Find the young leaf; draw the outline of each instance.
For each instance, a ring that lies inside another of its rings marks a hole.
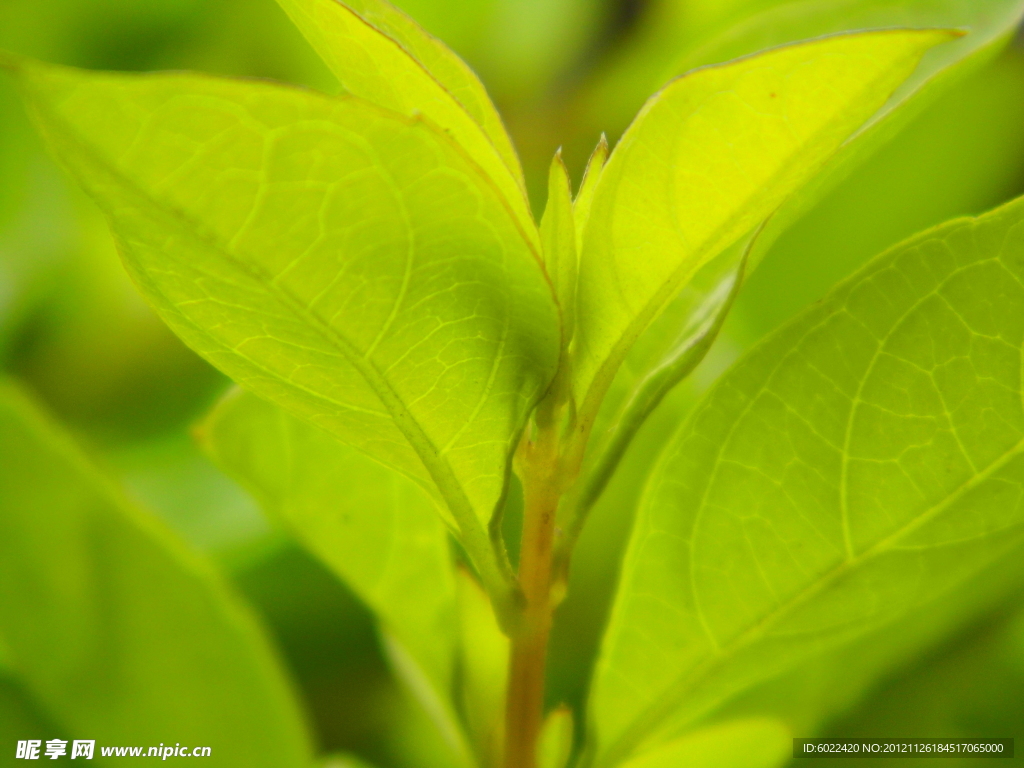
[[[383,0],[277,0],[350,93],[405,115],[421,113],[447,132],[471,155],[502,191],[526,232],[536,232],[525,195],[525,186],[518,158],[499,116],[477,76],[440,41],[426,33],[412,19]]]
[[[557,308],[537,254],[503,198],[456,144],[421,118],[407,118],[353,97],[333,98],[277,85],[179,74],[134,76],[85,72],[22,61],[15,66],[38,123],[56,154],[109,214],[129,271],[163,318],[192,347],[241,384],[441,493],[466,547],[492,592],[502,583],[484,526],[505,491],[509,455],[527,414],[552,377],[560,354]]]
[[[588,220],[598,182],[608,158],[610,150],[606,136],[602,134],[598,144],[590,157],[577,195],[573,202],[574,216],[576,231],[576,243],[577,257],[582,248],[583,233]]]
[[[642,331],[700,267],[754,228],[816,172],[844,139],[874,113],[914,68],[926,50],[952,37],[950,32],[893,30],[828,38],[776,50],[730,64],[698,70],[675,81],[650,100],[615,149],[598,183],[580,257],[575,380],[583,418],[591,418],[628,350]]]
[[[673,440],[653,475],[640,509],[596,675],[593,701],[603,766],[628,755],[646,740],[666,737],[731,694],[781,670],[797,658],[879,628],[957,586],[1019,544],[1024,536],[1024,419],[1021,365],[1024,342],[1024,202],[1023,198],[981,218],[954,221],[911,240],[879,258],[754,351],[719,382]]]
[[[621,764],[621,768],[677,768],[682,765],[688,768],[775,768],[784,764],[791,755],[792,734],[782,721],[767,719],[752,719],[730,722],[696,731]]]
[[[219,576],[152,517],[134,507],[13,384],[0,382],[0,629],[18,677],[32,696],[71,736],[118,744],[159,744],[171,736],[182,743],[210,746],[219,766],[307,767],[312,760],[311,747],[296,700],[261,629]]]
[[[455,584],[447,533],[429,497],[413,482],[338,441],[324,431],[292,417],[283,410],[251,394],[236,390],[220,402],[201,428],[201,442],[217,463],[251,492],[270,513],[284,521],[302,543],[334,571],[370,607],[405,655],[430,688],[419,691],[444,732],[458,733],[450,697],[456,642],[455,630],[456,606]],[[459,738],[451,738],[455,750],[460,751]]]
[[[567,346],[574,332],[577,270],[576,231],[573,216],[573,205],[569,175],[559,151],[552,161],[549,172],[548,197],[540,228],[541,239],[546,267],[555,289],[555,293],[561,308],[563,336],[563,344]]]

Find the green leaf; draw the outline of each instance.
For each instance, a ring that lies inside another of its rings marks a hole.
[[[321,764],[321,768],[372,768],[369,764],[351,755],[342,754],[340,755],[334,755],[328,758]]]
[[[220,766],[309,766],[311,748],[297,702],[268,642],[256,621],[209,565],[188,551],[158,520],[133,506],[12,383],[0,383],[0,630],[11,654],[10,665],[33,698],[70,736],[117,744],[159,744],[168,738],[211,747]]]
[[[654,472],[641,505],[595,679],[593,709],[605,762],[629,755],[641,742],[667,737],[732,694],[781,671],[795,660],[878,628],[947,593],[1019,544],[1024,536],[1024,417],[1021,365],[1024,334],[1024,198],[978,219],[957,220],[913,239],[882,256],[753,351],[714,387],[672,442]]]
[[[430,747],[424,747],[432,753],[440,753],[444,762],[462,768],[472,768],[476,765],[471,754],[464,732],[453,711],[449,695],[450,685],[440,690],[434,681],[428,677],[420,663],[395,636],[385,631],[382,637],[385,654],[392,669],[421,708],[436,732],[429,739]]]
[[[546,268],[554,287],[561,310],[562,319],[563,345],[567,346],[573,335],[575,320],[577,270],[576,229],[573,216],[573,204],[570,179],[559,150],[552,161],[549,172],[547,201],[540,228],[540,232]]]
[[[792,734],[782,722],[769,719],[752,719],[725,723],[693,732],[621,764],[622,768],[677,768],[682,765],[688,768],[775,768],[784,764],[791,755]]]
[[[594,196],[600,177],[608,158],[610,150],[606,136],[602,133],[598,144],[589,158],[582,182],[573,203],[576,232],[576,245],[577,255],[582,249],[582,239],[586,224],[589,218]]]
[[[580,255],[575,386],[584,420],[592,417],[619,366],[637,337],[704,264],[751,231],[815,174],[842,142],[883,104],[894,89],[911,73],[926,50],[952,37],[950,32],[897,30],[835,37],[779,49],[730,64],[698,70],[676,80],[649,101],[615,149],[599,180]]]
[[[424,31],[412,19],[384,0],[277,0],[349,93],[405,115],[422,114],[451,135],[480,165],[507,198],[526,232],[535,232],[525,193],[525,185],[519,160],[497,112],[480,81],[469,67],[441,42]]]
[[[0,739],[4,745],[15,745],[19,740],[40,739],[44,733],[54,734],[60,732],[52,723],[48,723],[44,715],[38,711],[24,689],[10,674],[7,669],[0,669]]]
[[[878,688],[885,680],[917,668],[966,626],[984,624],[1010,607],[1019,604],[1024,580],[1024,559],[1018,546],[989,563],[982,572],[943,594],[941,602],[928,602],[915,607],[896,621],[873,630],[852,641],[802,658],[799,665],[779,676],[744,691],[722,708],[721,714],[756,712],[784,719],[801,736],[820,735],[827,724],[831,733],[840,733],[835,720],[859,705],[871,712],[872,704],[860,704],[866,697],[875,698]],[[948,729],[926,727],[916,732],[946,733]]]
[[[450,698],[456,650],[456,589],[447,533],[429,497],[413,482],[338,441],[324,431],[292,417],[283,410],[251,394],[236,390],[218,404],[200,430],[202,443],[216,462],[258,499],[263,507],[292,530],[300,542],[334,571],[375,613],[401,658],[401,668],[409,677],[415,692],[442,729],[456,754],[465,751]]]
[[[947,89],[989,61],[1013,35],[1024,14],[1024,0],[994,0],[982,4],[971,0],[906,0],[895,4],[886,0],[811,0],[784,4],[751,17],[687,55],[670,70],[680,74],[693,67],[726,60],[792,41],[858,29],[905,27],[959,28],[968,31],[962,38],[928,52],[917,69],[870,120],[828,162],[811,183],[791,199],[768,224],[752,256],[752,267],[756,266],[775,240],[794,222],[909,123]]]
[[[486,595],[469,574],[459,570],[457,579],[460,652],[461,705],[482,765],[498,765],[503,750],[504,708],[507,684],[509,651],[510,643],[496,623],[494,613]]]
[[[537,768],[567,768],[572,753],[574,724],[572,712],[568,707],[560,706],[549,713],[545,719],[537,744]]]
[[[537,253],[500,195],[458,146],[422,119],[405,117],[353,97],[333,98],[277,85],[179,74],[133,76],[85,72],[21,61],[16,68],[39,125],[59,158],[109,214],[129,271],[162,317],[188,344],[239,383],[411,477],[443,498],[469,553],[493,595],[504,584],[484,527],[507,488],[508,459],[530,409],[552,378],[560,352],[558,311]]]

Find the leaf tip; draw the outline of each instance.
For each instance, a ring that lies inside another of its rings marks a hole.
[[[569,173],[564,158],[563,151],[563,147],[559,146],[555,152],[552,161],[552,171],[556,168],[560,168],[567,174]]]

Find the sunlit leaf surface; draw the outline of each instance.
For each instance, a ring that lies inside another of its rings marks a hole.
[[[439,40],[426,33],[413,20],[388,3],[377,0],[278,0],[349,93],[403,114],[421,113],[452,135],[482,167],[505,196],[527,232],[533,232],[532,220],[524,194],[522,174],[513,146],[486,91],[472,70]]]
[[[440,492],[464,533],[488,519],[505,485],[507,459],[528,410],[551,378],[558,353],[558,312],[538,255],[499,193],[450,138],[419,119],[405,117],[353,97],[334,98],[275,85],[177,74],[137,76],[89,73],[22,62],[18,69],[38,122],[57,155],[110,215],[129,270],[161,315],[185,341],[238,382]]]
[[[615,149],[599,180],[582,245],[578,294],[576,388],[585,412],[593,409],[633,342],[681,287],[709,260],[752,230],[817,171],[843,140],[875,112],[914,68],[925,51],[950,37],[941,31],[886,31],[829,38],[776,50],[730,64],[698,70],[675,81],[650,100]]]
[[[958,220],[924,234],[881,257],[751,353],[720,381],[670,444],[642,502],[596,679],[593,703],[602,755],[625,756],[653,733],[668,733],[732,693],[785,667],[799,656],[877,628],[956,586],[1019,544],[1024,534],[1024,418],[1021,375],[1024,324],[1024,200],[977,219]]]

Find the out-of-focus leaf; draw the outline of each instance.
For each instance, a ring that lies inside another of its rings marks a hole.
[[[135,442],[108,452],[105,458],[132,496],[166,521],[194,548],[214,555],[233,570],[249,558],[272,547],[281,534],[271,526],[252,498],[215,466],[187,433],[182,431],[143,442]]]
[[[5,181],[0,187],[0,358],[6,364],[22,324],[35,310],[52,283],[55,269],[74,244],[66,221],[73,218],[72,208],[56,171],[42,160],[41,148],[19,103],[16,89],[12,82],[0,82],[0,177]]]
[[[939,733],[951,738],[984,738],[999,734],[1018,734],[1024,726],[1024,712],[1018,704],[1024,697],[1024,669],[1019,664],[1024,638],[1019,607],[1021,594],[1017,592],[1016,598],[985,621],[980,622],[936,651],[914,661],[879,687],[853,711],[830,725],[826,735],[837,734],[846,737],[911,738],[921,733]],[[957,768],[980,768],[991,763],[983,759],[963,757],[944,761]],[[812,768],[830,765],[825,759],[800,760]]]
[[[183,743],[210,745],[220,764],[227,766],[308,766],[312,750],[297,703],[262,630],[218,575],[188,551],[158,521],[132,506],[37,408],[9,382],[0,384],[0,631],[10,651],[12,669],[37,703],[71,736],[118,744],[159,744],[171,733]]]
[[[333,755],[321,764],[321,768],[371,768],[370,764],[362,761],[349,755]]]
[[[478,72],[475,59],[482,45],[486,45],[497,5],[500,0],[398,0],[394,4],[410,16],[430,34],[438,38],[455,51]]]
[[[48,226],[65,227],[74,235],[44,281],[45,292],[15,336],[9,368],[32,387],[64,422],[86,431],[104,443],[152,437],[195,417],[224,382],[223,377],[188,349],[146,305],[122,267],[104,215],[78,190],[59,191],[56,186],[50,194],[72,194],[76,205],[64,212],[52,211],[46,219]],[[15,264],[45,261],[29,243],[22,243],[9,252]],[[44,165],[42,156],[34,162]]]
[[[911,73],[926,50],[951,38],[947,31],[886,31],[835,37],[780,49],[727,65],[699,70],[679,79],[650,100],[615,149],[599,180],[580,255],[575,370],[576,390],[585,419],[595,410],[636,338],[701,267],[753,229],[814,175],[842,142],[883,104],[895,88]]]
[[[560,87],[559,79],[578,65],[581,57],[587,56],[614,6],[609,0],[492,0],[491,19],[475,50],[471,53],[473,61],[502,98],[502,103],[525,104],[536,103],[538,97]],[[537,113],[526,109],[518,116],[524,121]],[[461,5],[468,0],[448,0],[448,4]]]
[[[573,747],[573,737],[574,727],[572,711],[568,707],[560,706],[549,713],[545,719],[537,745],[537,768],[567,768]]]
[[[769,719],[754,719],[724,723],[693,732],[621,764],[622,768],[677,768],[681,766],[688,768],[775,768],[785,763],[791,753],[792,734],[782,722]]]
[[[410,18],[384,0],[277,0],[342,83],[346,91],[404,115],[420,113],[447,132],[472,156],[503,194],[527,235],[535,238],[535,229],[528,205],[519,161],[497,112],[475,74],[439,40],[426,33]]]
[[[10,674],[9,670],[0,667],[0,741],[11,750],[19,740],[42,739],[47,734],[53,734],[58,732],[54,725],[46,722],[45,716],[38,711],[23,688]],[[5,759],[11,759],[12,752],[8,751],[5,755]]]
[[[661,739],[726,697],[785,668],[794,659],[883,626],[962,583],[1017,545],[1024,534],[1024,482],[1021,350],[1024,340],[1024,199],[975,220],[959,220],[922,235],[884,255],[754,351],[719,382],[671,443],[642,502],[596,677],[593,702],[602,756],[626,756],[654,733]]]
[[[458,575],[461,704],[482,765],[496,764],[502,753],[504,728],[504,708],[508,669],[509,641],[496,624],[492,607],[480,587],[467,573],[460,571]]]
[[[333,755],[321,763],[321,768],[372,768],[369,764],[351,755]]]
[[[549,172],[548,197],[540,228],[541,239],[546,267],[561,309],[563,336],[563,344],[568,344],[573,334],[575,317],[577,270],[576,229],[573,216],[573,204],[570,179],[559,151],[553,160]]]
[[[444,752],[443,759],[459,768],[472,768],[475,764],[464,732],[452,709],[449,693],[450,685],[440,690],[434,681],[425,674],[425,670],[398,638],[385,630],[383,635],[384,649],[391,668],[415,700],[421,707],[436,731],[437,739],[428,738],[431,753]]]
[[[251,394],[236,390],[220,402],[200,430],[200,439],[215,461],[254,495],[268,512],[286,524],[303,544],[334,571],[376,614],[394,645],[396,660],[443,730],[450,732],[455,751],[463,750],[450,697],[456,649],[456,587],[446,531],[429,497],[413,482],[338,441],[325,431],[290,416],[287,412]]]
[[[56,153],[111,216],[128,268],[158,312],[187,343],[241,384],[405,473],[442,496],[489,591],[502,583],[484,526],[506,487],[508,458],[527,414],[552,377],[560,351],[557,308],[537,254],[498,193],[448,137],[418,118],[406,118],[353,97],[333,98],[280,86],[179,74],[136,76],[90,73],[22,61],[13,62],[39,125]]]

